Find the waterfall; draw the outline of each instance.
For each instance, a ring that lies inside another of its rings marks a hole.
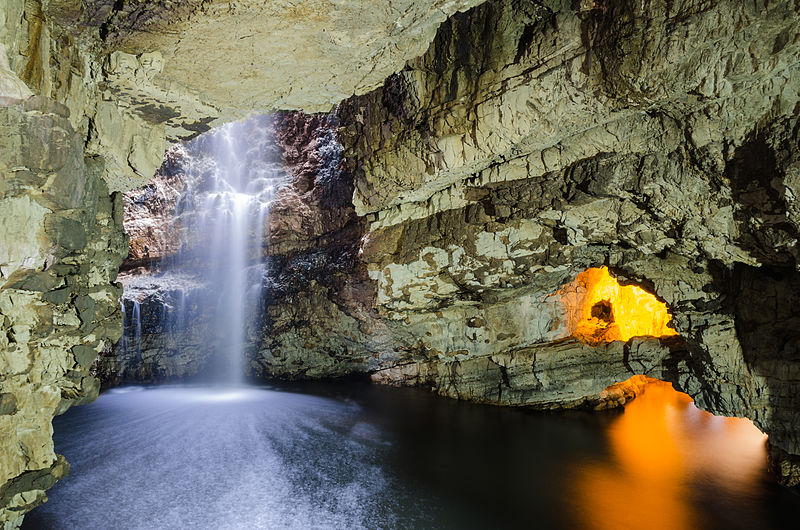
[[[271,116],[258,116],[241,122],[231,123],[172,150],[174,160],[161,170],[180,176],[183,190],[176,204],[168,237],[173,237],[179,247],[177,253],[162,260],[150,275],[128,277],[123,303],[124,332],[120,345],[125,357],[136,357],[141,365],[136,370],[145,377],[169,378],[197,374],[226,385],[237,385],[243,382],[248,347],[259,345],[266,268],[265,227],[270,206],[277,190],[289,179],[281,163],[282,151],[277,143]],[[142,358],[142,322],[148,337],[146,362]],[[185,369],[188,363],[195,363],[191,370]]]
[[[174,222],[180,229],[180,249],[177,255],[163,265],[162,273],[167,274],[171,272],[190,273],[204,288],[187,299],[185,293],[180,293],[171,308],[173,314],[164,320],[180,326],[191,325],[192,306],[202,306],[210,313],[213,324],[203,330],[205,347],[209,348],[211,361],[208,370],[217,382],[236,385],[242,382],[249,323],[254,337],[259,330],[262,287],[265,275],[264,242],[264,227],[270,205],[278,188],[287,178],[281,163],[281,153],[276,144],[270,117],[261,116],[242,122],[232,123],[202,136],[186,145],[184,170],[186,174],[186,189],[176,209]]]
[[[119,346],[124,358],[126,357],[128,348],[128,336],[129,325],[127,321],[127,315],[125,307],[125,303],[124,298],[120,298],[120,306],[122,315],[123,327],[123,332],[119,342]]]
[[[142,342],[141,308],[138,300],[133,300],[132,323],[132,327],[134,331],[134,339],[136,348],[137,358],[141,359],[142,354],[141,350]]]

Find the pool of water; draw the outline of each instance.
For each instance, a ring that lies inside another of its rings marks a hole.
[[[200,387],[129,387],[106,392],[93,404],[73,408],[54,420],[56,450],[71,462],[71,473],[48,492],[49,501],[26,516],[24,529],[325,528],[783,528],[800,514],[800,496],[771,482],[766,472],[765,438],[749,421],[715,417],[695,408],[689,399],[663,384],[651,386],[621,413],[542,413],[456,402],[411,389],[397,389],[354,383],[350,384],[228,388]]]

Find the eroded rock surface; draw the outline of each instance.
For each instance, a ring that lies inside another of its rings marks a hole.
[[[386,76],[400,69],[405,61],[424,52],[441,22],[455,12],[477,5],[481,0],[380,1],[372,0],[349,0],[332,2],[319,0],[266,2],[247,0],[234,3],[218,0],[197,2],[181,0],[165,4],[107,0],[97,3],[83,12],[85,23],[101,28],[104,45],[112,51],[107,66],[109,85],[117,96],[139,114],[153,121],[164,121],[172,138],[202,131],[250,111],[301,109],[312,112],[327,112],[337,102],[355,93],[363,93],[380,85]]]
[[[99,392],[99,382],[90,375],[90,367],[103,344],[118,340],[122,332],[118,303],[122,288],[113,282],[128,247],[122,229],[122,202],[119,194],[110,195],[101,177],[101,164],[84,156],[84,139],[71,126],[67,107],[36,95],[28,99],[0,106],[0,265],[0,439],[0,521],[18,524],[24,513],[47,499],[44,491],[67,472],[66,460],[53,452],[51,418],[74,404],[93,400]]]
[[[798,271],[796,187],[800,75],[798,6],[791,2],[524,2],[493,1],[447,20],[427,53],[387,80],[382,90],[344,102],[338,111],[355,185],[355,207],[370,223],[360,254],[378,288],[377,307],[383,319],[399,323],[420,341],[414,354],[396,366],[376,373],[374,378],[398,384],[423,384],[447,395],[499,403],[570,403],[575,395],[596,394],[624,373],[656,376],[691,394],[700,406],[718,414],[748,416],[769,434],[772,445],[791,454],[800,453],[800,434],[794,426],[798,401],[796,303],[787,299]],[[589,348],[565,340],[559,306],[549,297],[585,268],[607,264],[624,281],[637,282],[667,302],[682,340]]]

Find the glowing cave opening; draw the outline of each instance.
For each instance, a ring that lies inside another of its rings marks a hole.
[[[665,337],[677,335],[676,331],[668,325],[672,318],[665,303],[657,299],[654,295],[635,285],[621,285],[606,267],[588,269],[577,276],[575,280],[561,289],[559,293],[568,313],[569,329],[572,336],[591,344],[620,340],[625,341],[637,336]]]

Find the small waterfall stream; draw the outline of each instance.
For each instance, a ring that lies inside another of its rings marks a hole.
[[[142,338],[141,307],[139,301],[135,299],[130,299],[131,309],[130,316],[127,314],[125,301],[123,298],[120,302],[123,319],[124,332],[120,340],[120,345],[125,355],[136,353],[137,358],[141,358]]]

